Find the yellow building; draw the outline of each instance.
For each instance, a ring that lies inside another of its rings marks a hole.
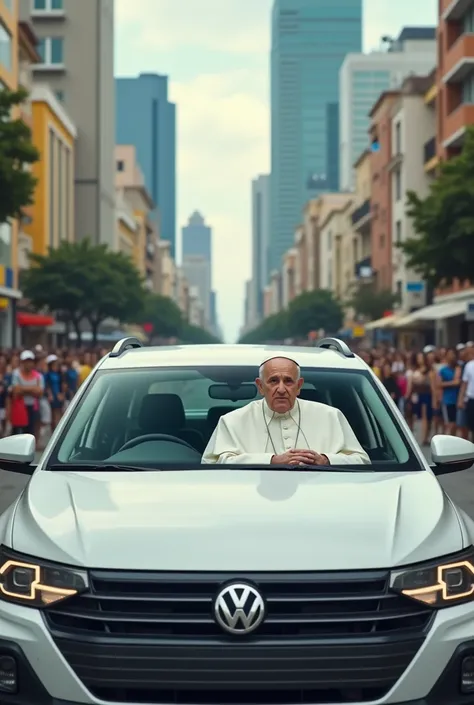
[[[11,346],[16,344],[16,301],[22,296],[18,288],[17,256],[18,244],[18,224],[15,220],[0,224],[0,346]],[[18,7],[19,0],[0,0],[0,89],[17,90],[19,82]]]
[[[31,222],[23,226],[23,230],[31,239],[32,252],[39,254],[46,254],[49,248],[57,247],[62,240],[74,241],[74,172],[75,142],[77,135],[76,127],[61,104],[47,85],[35,85],[31,94],[33,133],[33,141],[40,153],[40,160],[34,164],[32,170],[37,180]]]

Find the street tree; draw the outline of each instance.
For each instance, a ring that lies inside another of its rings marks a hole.
[[[163,338],[179,337],[183,324],[183,320],[181,311],[177,304],[169,297],[154,293],[148,293],[146,297],[142,315],[137,322],[151,325],[152,329],[152,336]]]
[[[312,331],[322,329],[328,332],[336,333],[341,327],[343,320],[343,308],[332,292],[328,290],[318,289],[320,290],[308,291],[303,293],[291,301],[288,307],[288,332],[290,337],[305,337]]]
[[[474,126],[469,126],[466,132],[463,150],[459,155],[441,163],[438,176],[430,185],[429,193],[425,198],[421,198],[413,191],[407,192],[407,214],[412,220],[416,236],[405,241],[399,245],[406,256],[406,264],[418,273],[433,286],[452,283],[454,279],[474,281]]]
[[[0,223],[4,223],[10,218],[21,217],[24,208],[33,203],[36,179],[27,167],[38,161],[40,154],[32,142],[30,128],[19,118],[12,119],[12,112],[27,99],[27,94],[23,89],[14,91],[6,89],[0,89]]]
[[[198,345],[215,344],[222,342],[207,330],[197,326],[192,325],[186,322],[184,322],[178,337],[183,344],[194,344]]]
[[[86,239],[77,243],[62,242],[57,248],[51,248],[47,255],[30,254],[31,267],[23,273],[22,284],[24,295],[36,311],[45,309],[57,315],[75,330],[79,345],[81,341],[81,333],[83,322],[88,321],[91,328],[93,341],[96,342],[99,326],[108,318],[113,318],[121,322],[133,322],[141,315],[145,299],[145,292],[141,278],[131,261],[122,254],[109,251],[104,245],[95,245]]]
[[[276,342],[284,340],[288,337],[288,316],[286,310],[281,312],[268,316],[255,328],[249,331],[242,336],[239,342],[245,344],[256,344]]]
[[[348,304],[354,311],[356,315],[371,320],[376,320],[382,317],[386,311],[391,311],[396,303],[398,303],[398,296],[389,290],[378,291],[374,282],[361,280],[353,288]]]

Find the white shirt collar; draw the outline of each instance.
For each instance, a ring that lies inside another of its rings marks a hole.
[[[265,415],[268,421],[273,420],[284,420],[292,418],[292,413],[296,407],[296,403],[288,412],[284,413],[280,413],[272,411],[265,400],[262,401],[262,402]]]

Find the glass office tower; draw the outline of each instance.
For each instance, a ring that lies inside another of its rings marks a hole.
[[[337,191],[339,180],[339,70],[347,53],[362,51],[362,0],[274,0],[272,21],[271,80],[271,128],[272,134],[271,155],[272,163],[271,186],[271,225],[269,255],[269,270],[280,268],[282,255],[292,245],[295,228],[301,222],[303,205],[310,199],[324,192]]]

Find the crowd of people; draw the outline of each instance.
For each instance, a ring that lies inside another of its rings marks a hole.
[[[399,407],[412,430],[416,421],[421,423],[421,441],[425,446],[429,445],[432,434],[443,433],[469,438],[474,432],[474,342],[459,343],[455,348],[437,348],[433,346],[427,346],[421,351],[402,351],[386,347],[381,347],[370,350],[358,351],[382,382]]]
[[[43,446],[49,435],[56,427],[68,405],[79,387],[88,376],[99,359],[109,351],[105,349],[84,351],[61,349],[46,352],[40,344],[33,349],[29,350],[0,351],[0,436],[30,432],[35,436],[39,449]]]

